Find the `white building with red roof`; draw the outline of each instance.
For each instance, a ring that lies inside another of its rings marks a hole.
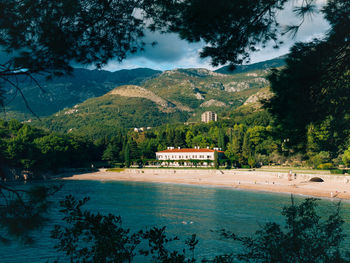
[[[192,161],[190,160],[206,161],[211,160],[209,161],[214,161],[214,157],[215,151],[217,151],[219,155],[218,155],[220,159],[224,156],[224,152],[220,150],[222,149],[216,148],[211,149],[207,148],[201,148],[197,147],[193,148],[180,148],[168,147],[168,149],[162,151],[156,152],[156,159],[162,161],[172,160],[177,161]]]

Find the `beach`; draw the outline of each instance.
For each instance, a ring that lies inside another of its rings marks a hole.
[[[250,190],[292,194],[319,197],[346,199],[350,199],[350,176],[323,174],[302,174],[294,173],[291,175],[285,172],[248,171],[234,170],[176,169],[134,169],[130,168],[116,172],[107,171],[103,168],[97,172],[91,173],[78,174],[62,178],[66,180],[84,180],[117,181],[147,182],[164,183],[187,184],[224,187]],[[313,182],[309,179],[316,178],[321,178],[324,182]]]

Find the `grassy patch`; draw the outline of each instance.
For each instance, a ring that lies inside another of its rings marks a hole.
[[[341,169],[334,169],[329,171],[331,172],[329,173],[333,174],[337,174],[340,175],[338,174],[342,175],[346,173],[348,171]]]
[[[112,172],[121,172],[125,171],[125,168],[110,168],[105,171]]]
[[[297,173],[316,174],[330,174],[330,170],[320,170],[312,169],[305,167],[294,167],[272,166],[264,166],[264,167],[256,169],[258,171],[273,172],[277,172],[288,173],[291,169],[292,173]]]

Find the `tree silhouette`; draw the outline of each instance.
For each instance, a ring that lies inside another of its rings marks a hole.
[[[310,124],[329,126],[331,130],[329,131],[332,135],[329,139],[329,145],[338,146],[344,143],[348,134],[346,125],[350,112],[350,42],[349,38],[350,34],[350,30],[349,26],[350,20],[350,2],[345,0],[331,0],[322,11],[325,17],[332,26],[325,39],[316,39],[308,43],[298,43],[292,47],[291,51],[286,60],[286,67],[281,70],[274,70],[269,78],[274,96],[271,100],[265,102],[265,107],[274,115],[284,134],[284,138],[289,138],[291,143],[295,146],[299,144],[305,144],[307,128]]]

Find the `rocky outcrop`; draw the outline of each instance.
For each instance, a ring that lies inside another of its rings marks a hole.
[[[213,106],[218,107],[226,107],[227,105],[223,102],[212,99],[209,100],[201,104],[200,107],[209,107]]]
[[[243,105],[256,104],[256,107],[261,107],[261,105],[260,101],[262,100],[266,100],[270,99],[273,95],[269,88],[265,88],[263,89],[262,89],[255,94],[254,94],[247,99],[244,103]]]
[[[144,98],[152,101],[158,105],[160,110],[164,112],[170,112],[175,110],[173,104],[169,103],[168,101],[153,93],[153,92],[146,89],[142,87],[134,85],[124,85],[126,86],[121,86],[107,93],[107,95],[117,95],[125,97],[129,97]]]

